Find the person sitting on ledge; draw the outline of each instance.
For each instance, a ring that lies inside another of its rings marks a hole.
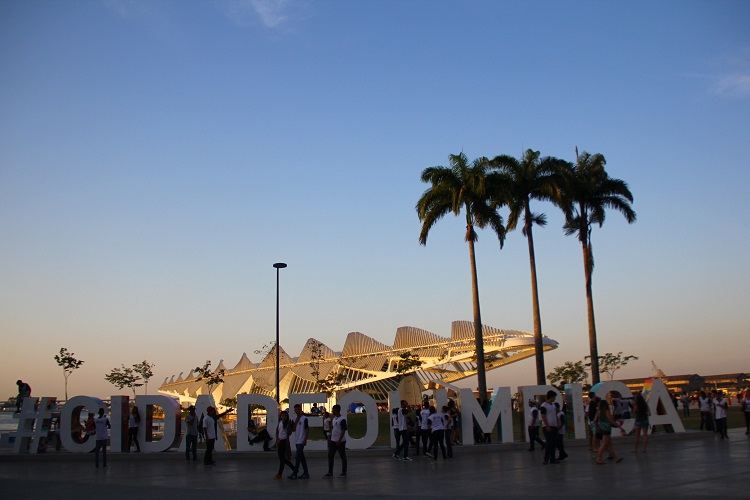
[[[271,438],[266,428],[258,431],[255,421],[251,418],[248,422],[248,443],[251,445],[262,441],[264,451],[270,451],[268,444]]]

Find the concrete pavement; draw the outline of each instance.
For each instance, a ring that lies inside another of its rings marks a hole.
[[[568,440],[565,444],[570,457],[559,465],[542,465],[543,452],[526,452],[526,444],[454,446],[454,459],[446,461],[415,457],[413,462],[397,461],[391,457],[392,452],[386,448],[348,452],[349,473],[347,478],[323,478],[328,466],[323,452],[307,452],[311,476],[308,480],[288,480],[288,468],[282,481],[273,480],[278,464],[275,452],[260,454],[231,452],[214,454],[218,465],[206,467],[199,463],[185,463],[184,456],[176,451],[157,454],[110,454],[108,468],[95,469],[91,454],[50,453],[36,456],[0,454],[0,490],[5,498],[42,497],[59,499],[93,497],[112,499],[155,498],[159,499],[262,495],[267,497],[388,496],[437,497],[556,495],[561,496],[596,496],[741,495],[747,494],[746,480],[750,464],[750,437],[744,435],[744,429],[732,429],[729,442],[718,440],[714,433],[656,434],[650,438],[648,454],[631,454],[633,437],[618,438],[615,443],[617,453],[626,459],[620,464],[596,465],[584,442]],[[335,475],[341,471],[338,456],[335,463]]]

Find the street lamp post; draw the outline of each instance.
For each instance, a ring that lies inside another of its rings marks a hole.
[[[276,268],[277,274],[276,301],[276,334],[275,347],[276,355],[275,370],[276,392],[276,398],[277,406],[280,406],[280,371],[279,367],[280,363],[279,332],[279,270],[287,267],[287,263],[273,263],[273,267]]]

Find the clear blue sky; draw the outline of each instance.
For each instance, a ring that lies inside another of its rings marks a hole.
[[[250,355],[275,336],[275,261],[289,263],[281,277],[282,347],[294,357],[311,336],[340,351],[348,332],[359,331],[390,345],[399,326],[412,325],[448,337],[452,321],[472,319],[469,264],[461,217],[444,219],[432,230],[426,248],[417,244],[420,224],[413,206],[426,187],[418,178],[424,167],[447,164],[449,154],[464,151],[469,158],[521,153],[527,148],[572,161],[578,150],[605,154],[609,174],[629,183],[639,221],[629,226],[616,211],[592,234],[595,256],[594,293],[600,350],[639,355],[621,375],[649,376],[652,360],[668,374],[748,371],[748,211],[746,201],[750,179],[750,3],[742,1],[362,1],[2,1],[0,7],[0,400],[14,394],[18,377],[30,382],[36,395],[62,395],[62,373],[51,357],[64,345],[86,363],[70,379],[70,394],[111,395],[119,392],[102,378],[111,368],[147,360],[157,364],[152,390],[167,377],[211,360],[233,366],[244,351]],[[549,227],[535,233],[544,333],[560,342],[560,348],[546,356],[547,370],[588,353],[582,256],[579,241],[562,233],[562,218],[552,206],[538,204],[535,211],[548,213]],[[477,250],[483,323],[500,328],[532,331],[528,254],[521,232],[511,234],[502,252],[491,232],[481,232]],[[535,382],[532,360],[492,373],[489,383],[512,386]]]

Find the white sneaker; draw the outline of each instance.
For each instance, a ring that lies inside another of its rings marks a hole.
[[[404,460],[402,461],[413,461],[410,457],[406,457],[402,459]]]
[[[398,456],[400,455],[393,454],[392,457],[397,460],[401,460],[402,459]]]
[[[423,454],[427,457],[434,459],[434,456],[433,455],[429,453],[427,453]]]

